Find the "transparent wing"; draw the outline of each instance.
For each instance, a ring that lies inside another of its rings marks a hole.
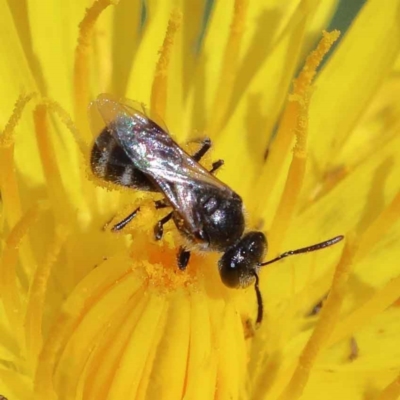
[[[90,109],[92,118],[92,126],[97,135],[104,130],[104,123],[99,127],[99,113],[106,126],[107,130],[126,154],[136,169],[140,171],[163,193],[175,210],[185,222],[186,227],[194,233],[199,227],[196,212],[201,203],[203,194],[212,191],[230,198],[234,194],[230,188],[216,178],[178,146],[168,133],[155,122],[146,115],[146,111],[142,106],[125,99],[119,101],[107,94],[102,94],[91,104]],[[141,185],[136,185],[140,190]],[[97,120],[97,125],[93,124]]]
[[[91,105],[92,112],[97,110],[106,124],[108,130],[124,150],[136,168],[153,179],[173,204],[178,200],[173,198],[175,193],[182,192],[173,186],[180,185],[187,187],[210,185],[224,191],[232,192],[230,188],[213,176],[179,147],[169,134],[156,123],[147,117],[144,109],[138,110],[136,105],[127,100],[117,100],[107,94],[101,94]]]

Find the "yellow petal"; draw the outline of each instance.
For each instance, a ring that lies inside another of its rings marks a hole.
[[[320,171],[330,166],[337,153],[341,151],[342,146],[354,125],[392,67],[400,48],[399,1],[382,1],[373,0],[366,3],[345,36],[339,47],[316,81],[316,89],[310,107],[310,150]]]
[[[42,80],[40,88],[43,90],[42,95],[46,95],[55,99],[62,99],[64,108],[70,112],[73,110],[72,99],[71,82],[73,70],[73,56],[78,34],[77,27],[84,14],[85,6],[85,2],[71,2],[65,7],[60,7],[59,1],[51,0],[46,0],[41,2],[33,2],[29,3],[27,12],[29,23],[31,29],[30,36],[32,48],[36,58],[34,61],[39,76]]]
[[[296,65],[299,48],[302,42],[297,39],[304,33],[304,14],[299,11],[295,16],[289,29],[284,33],[282,38],[271,53],[271,58],[267,58],[254,78],[248,70],[242,75],[247,78],[251,75],[252,79],[248,90],[251,95],[236,99],[237,104],[232,111],[232,118],[225,120],[229,122],[218,135],[215,144],[215,155],[223,154],[227,162],[220,175],[221,179],[227,182],[244,197],[244,202],[251,207],[252,190],[255,181],[264,162],[265,153],[274,123],[286,94],[282,88],[288,87],[294,69]],[[242,175],[237,171],[246,171],[246,180]]]
[[[2,39],[0,47],[2,54],[7,54],[0,66],[0,72],[1,74],[3,95],[0,100],[1,110],[9,109],[11,105],[10,103],[16,100],[21,90],[28,92],[36,92],[36,82],[31,70],[23,48],[21,44],[17,28],[7,2],[2,2],[0,6],[2,27],[0,33]],[[4,124],[9,113],[3,112],[1,116],[1,123]],[[13,75],[13,79],[8,78]]]
[[[165,36],[172,6],[171,2],[157,1],[152,1],[148,3],[147,14],[147,18],[144,29],[142,38],[129,75],[126,93],[126,97],[134,99],[135,101],[142,102],[146,105],[150,105],[151,90],[154,77],[155,68],[159,57],[159,51]]]
[[[144,3],[137,1],[121,1],[113,11],[112,48],[111,46],[112,56],[111,64],[112,66],[112,93],[119,97],[125,96],[127,82],[140,41],[141,29],[142,8]],[[111,33],[107,31],[102,33],[108,35]],[[106,88],[99,92],[109,91]],[[97,60],[102,62],[105,60]]]
[[[3,94],[0,99],[0,107],[2,111],[0,118],[0,124],[3,129],[12,111],[14,103],[22,93],[32,93],[37,92],[36,74],[33,74],[30,65],[20,41],[16,25],[14,21],[7,2],[1,2],[0,7],[1,18],[0,41],[0,50],[2,54],[7,54],[0,66],[0,79]],[[33,121],[29,118],[22,118],[13,133],[14,137],[18,137],[21,133],[24,139],[13,139],[16,143],[15,158],[19,169],[25,175],[30,176],[30,183],[35,183],[41,180],[41,175],[37,153],[37,148],[32,136],[25,133],[33,132]],[[26,162],[26,158],[30,160],[29,166]],[[26,116],[23,111],[22,117]],[[13,79],[8,78],[13,75]]]
[[[285,247],[290,243],[298,242],[304,236],[304,232],[308,232],[316,238],[328,237],[354,230],[362,232],[393,198],[398,189],[398,182],[397,177],[399,173],[400,164],[398,155],[400,150],[400,141],[399,137],[395,137],[383,146],[373,155],[358,166],[327,195],[306,209],[293,222],[291,232],[286,240]]]
[[[328,397],[333,399],[339,397],[355,399],[364,399],[368,393],[376,395],[395,377],[400,356],[397,344],[399,337],[399,311],[397,307],[392,307],[380,315],[370,320],[367,326],[355,332],[352,340],[356,343],[357,352],[353,357],[350,338],[346,338],[336,345],[326,350],[322,355],[315,371],[305,392],[305,396],[310,398],[321,390],[334,391],[334,396]],[[328,374],[334,374],[335,379],[328,379]],[[337,384],[338,380],[342,381],[342,385]]]

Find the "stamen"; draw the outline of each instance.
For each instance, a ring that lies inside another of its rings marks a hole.
[[[84,134],[89,131],[85,127],[86,113],[87,107],[90,99],[89,90],[91,80],[90,73],[90,46],[96,22],[101,13],[110,5],[114,5],[118,4],[119,0],[96,0],[92,6],[86,10],[85,16],[79,25],[79,33],[77,46],[75,52],[74,75],[74,92],[75,100],[74,104],[75,108],[75,116],[77,125],[80,131]]]
[[[325,32],[323,37],[318,45],[316,50],[309,55],[303,68],[299,76],[293,83],[293,93],[289,98],[289,108],[291,115],[284,114],[290,120],[284,122],[284,127],[291,127],[295,121],[294,131],[296,136],[296,143],[293,151],[293,155],[286,182],[271,228],[271,236],[273,239],[271,247],[271,253],[273,254],[279,249],[288,228],[291,222],[292,217],[296,209],[297,202],[303,183],[306,165],[306,158],[308,119],[308,109],[311,93],[311,88],[312,80],[316,73],[316,70],[323,58],[339,35],[339,31],[334,31],[330,33]],[[276,178],[279,174],[274,165],[273,171],[274,171]],[[286,146],[290,142],[286,136],[284,142]],[[288,153],[286,149],[284,154]]]
[[[42,347],[43,336],[42,329],[42,321],[44,313],[44,307],[47,288],[47,283],[50,275],[51,269],[57,259],[68,234],[66,228],[60,226],[56,234],[53,242],[48,252],[46,260],[38,264],[30,288],[25,321],[25,331],[26,347],[28,356],[32,370],[36,369],[35,363],[37,362],[39,353]]]
[[[89,147],[84,140],[81,133],[78,129],[65,109],[57,102],[51,99],[47,98],[43,98],[42,101],[49,111],[57,115],[60,120],[66,127],[71,133],[73,138],[78,146],[80,153],[82,164],[86,166],[86,162],[90,157],[90,151]],[[79,168],[80,178],[81,178],[80,183],[81,181],[80,189],[83,196],[82,198],[86,200],[86,204],[92,204],[95,200],[93,196],[95,195],[93,191],[86,185],[82,184],[87,181],[87,172],[86,168]],[[79,185],[78,181],[75,185]]]
[[[27,234],[29,229],[34,225],[38,218],[41,210],[40,206],[36,205],[26,212],[13,228],[6,239],[4,248],[1,255],[0,262],[0,290],[5,312],[15,335],[18,343],[23,343],[23,321],[22,302],[19,294],[20,290],[17,280],[17,274],[16,267],[20,252],[21,241]]]
[[[212,137],[218,133],[225,118],[228,104],[231,97],[240,57],[240,51],[243,34],[246,26],[246,21],[248,5],[248,0],[235,0],[234,11],[230,31],[223,58],[219,80],[213,106],[208,129],[208,134]]]
[[[5,127],[3,132],[0,138],[0,148],[13,146],[14,142],[13,137],[14,131],[21,117],[23,111],[26,105],[35,95],[35,93],[31,93],[27,95],[20,95],[15,104],[13,112]]]
[[[269,192],[273,192],[278,180],[277,178],[281,176],[283,167],[285,163],[285,156],[288,152],[293,139],[293,133],[295,130],[299,106],[299,103],[290,101],[287,104],[282,117],[276,137],[272,143],[269,150],[268,157],[261,176],[255,189],[255,193],[263,193],[267,183]],[[255,215],[262,215],[263,211],[271,209],[268,203],[271,198],[266,197],[266,202],[259,202],[256,210],[255,211]]]
[[[75,125],[70,116],[64,108],[57,102],[51,99],[47,98],[41,99],[48,109],[50,111],[54,113],[58,116],[61,121],[72,134],[73,137],[78,146],[81,153],[83,157],[87,156],[89,149],[82,137],[82,134]]]
[[[293,83],[293,94],[302,97],[309,91],[310,87],[315,76],[317,72],[317,69],[325,56],[339,37],[341,33],[337,30],[333,30],[335,31],[329,32],[323,31],[323,37],[320,41],[316,49],[307,57],[305,65],[300,73],[298,77]]]
[[[175,37],[177,32],[181,25],[182,16],[180,10],[179,12],[176,8],[171,14],[163,44],[161,49],[159,58],[156,67],[155,74],[152,86],[151,99],[151,110],[152,110],[163,119],[165,119],[167,94],[168,76],[168,69]]]
[[[340,261],[337,265],[328,297],[321,312],[320,318],[314,331],[299,358],[298,364],[290,381],[278,400],[294,400],[300,398],[308,380],[311,370],[320,351],[327,346],[328,339],[339,318],[340,310],[345,294],[345,290],[350,271],[353,261],[353,254],[356,252],[354,246],[347,241]]]
[[[0,185],[4,207],[8,225],[13,227],[21,217],[21,205],[15,168],[14,155],[14,131],[21,117],[23,111],[26,105],[35,95],[34,93],[27,95],[21,95],[15,104],[13,112],[0,138]]]
[[[58,218],[62,221],[68,220],[68,212],[70,208],[67,202],[67,198],[62,180],[60,178],[61,175],[57,163],[54,149],[49,138],[50,134],[47,119],[47,107],[43,104],[39,104],[34,111],[34,119],[37,142],[46,179],[49,197],[51,201],[53,210],[57,213]]]
[[[295,146],[291,164],[288,173],[285,186],[273,221],[271,227],[271,254],[275,254],[284,238],[287,230],[290,225],[295,209],[302,185],[304,177],[306,162],[306,143],[308,123],[308,110],[309,98],[303,98],[302,103],[298,111],[297,125],[295,131],[297,141]]]

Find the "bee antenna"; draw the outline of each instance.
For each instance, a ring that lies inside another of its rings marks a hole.
[[[255,278],[255,282],[254,286],[256,294],[257,300],[258,309],[257,314],[256,325],[257,325],[261,324],[263,317],[263,302],[261,293],[259,287],[259,277],[256,271],[254,270],[253,269],[253,274]]]
[[[294,250],[291,250],[283,253],[277,257],[269,261],[263,263],[259,263],[258,266],[264,266],[273,263],[282,259],[289,256],[305,253],[314,251],[322,249],[333,245],[343,240],[345,236],[341,235],[340,235],[333,238],[317,244],[310,246]],[[257,284],[256,292],[258,289],[258,281],[256,277],[256,286]]]

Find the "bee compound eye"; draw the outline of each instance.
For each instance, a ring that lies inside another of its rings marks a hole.
[[[240,280],[241,282],[240,276],[241,272],[236,264],[234,259],[228,258],[225,253],[220,260],[218,265],[222,282],[227,286],[231,288],[236,288],[240,287]]]
[[[241,288],[249,286],[254,280],[255,273],[257,270],[266,250],[266,237],[260,232],[249,232],[238,242],[229,248],[223,255],[218,263],[221,279],[226,286],[236,288]]]

